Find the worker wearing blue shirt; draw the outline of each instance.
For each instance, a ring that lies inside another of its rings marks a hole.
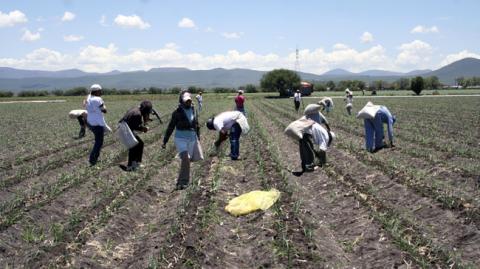
[[[388,108],[384,106],[380,106],[380,108],[375,115],[374,119],[366,119],[364,120],[366,140],[366,147],[368,151],[373,152],[377,151],[385,146],[384,141],[384,130],[383,123],[387,124],[387,132],[391,147],[394,147],[393,140],[393,126],[396,121],[396,117],[392,115]],[[375,147],[373,146],[375,142]]]

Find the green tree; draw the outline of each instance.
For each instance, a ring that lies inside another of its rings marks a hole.
[[[420,95],[421,91],[424,89],[425,85],[424,80],[421,76],[418,76],[411,80],[411,90],[413,91],[418,95]]]
[[[438,89],[441,85],[437,76],[432,76],[424,79],[425,84],[425,88],[428,89]]]
[[[398,90],[404,90],[409,89],[410,85],[410,79],[406,78],[401,78],[394,82],[394,88]]]
[[[257,88],[256,86],[252,84],[249,84],[245,86],[245,92],[248,93],[253,93],[258,92]]]
[[[300,85],[300,78],[297,73],[290,70],[284,69],[277,69],[264,74],[259,85],[264,89],[268,91],[278,91],[281,96],[288,96],[288,89],[298,89]]]
[[[336,87],[335,82],[331,80],[326,83],[327,90],[332,91],[334,91]]]

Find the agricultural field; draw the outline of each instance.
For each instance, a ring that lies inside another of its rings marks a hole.
[[[201,138],[205,159],[192,164],[192,183],[185,191],[174,191],[179,165],[172,137],[165,150],[161,148],[163,133],[179,97],[171,95],[121,96],[104,96],[107,109],[106,120],[112,128],[127,110],[145,99],[150,99],[166,123],[151,122],[151,131],[141,135],[145,143],[144,158],[145,168],[128,174],[117,166],[126,161],[127,152],[111,134],[106,136],[99,163],[91,169],[88,164],[88,155],[93,143],[93,135],[88,130],[86,138],[76,139],[79,128],[77,122],[68,118],[68,111],[81,107],[81,98],[67,98],[65,102],[0,104],[1,121],[0,152],[0,268],[7,268],[336,268],[480,268],[480,96],[403,98],[393,97],[354,99],[354,113],[368,101],[386,106],[398,117],[394,130],[396,147],[382,150],[374,154],[364,151],[363,121],[347,115],[341,96],[334,98],[335,109],[326,115],[337,138],[327,153],[327,165],[311,173],[296,176],[291,172],[301,170],[297,143],[283,134],[285,127],[300,116],[295,112],[292,99],[266,98],[262,95],[246,95],[246,108],[251,131],[241,138],[241,160],[233,161],[228,157],[229,145],[227,140],[218,155],[213,153],[217,133],[207,130],[204,125],[208,117],[233,108],[233,95],[204,94],[204,110],[200,114]],[[280,200],[267,210],[238,217],[231,216],[223,209],[231,198],[253,190],[268,190],[276,187],[281,193]],[[319,101],[321,96],[316,94],[314,98],[304,98],[304,105]]]

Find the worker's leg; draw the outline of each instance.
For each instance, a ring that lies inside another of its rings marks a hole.
[[[144,145],[143,141],[141,140],[139,136],[135,135],[136,140],[137,138],[138,143],[137,145],[130,149],[129,148],[128,159],[128,166],[130,167],[135,160],[136,163],[140,163],[142,160],[143,151]]]
[[[230,156],[232,160],[237,160],[239,156],[240,138],[240,136],[242,131],[240,125],[237,123],[235,123],[232,127],[231,129],[230,136],[231,151]]]
[[[86,123],[84,118],[82,114],[81,116],[78,116],[77,119],[79,123],[80,127],[79,137],[84,137],[85,135],[85,131]]]
[[[104,136],[104,127],[102,126],[91,126],[91,130],[93,133],[95,138],[95,142],[91,152],[90,154],[89,161],[91,165],[95,165],[96,164],[100,154],[101,148],[103,146]]]
[[[383,148],[384,144],[384,130],[383,123],[380,116],[377,113],[377,117],[376,115],[374,123],[375,131],[375,150],[379,150],[379,149]]]
[[[372,120],[366,119],[364,121],[365,135],[366,147],[367,151],[372,152],[373,152],[374,148],[374,132],[375,130],[374,125]]]
[[[327,161],[326,152],[322,150],[317,150],[319,151],[315,151],[315,155],[318,159],[318,163],[320,166],[324,166],[325,165]]]
[[[179,154],[180,156],[181,162],[180,169],[178,177],[176,187],[177,185],[177,189],[183,189],[188,185],[190,176],[190,160],[189,156],[188,151],[184,151]]]
[[[305,172],[309,172],[314,170],[314,160],[315,156],[314,154],[313,143],[311,139],[311,135],[307,134],[304,134],[302,139],[300,139],[299,147],[301,160],[302,171]]]

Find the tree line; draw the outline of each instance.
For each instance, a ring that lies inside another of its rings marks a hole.
[[[326,81],[313,81],[314,91],[342,91],[348,88],[353,91],[406,90],[411,90],[418,94],[425,89],[429,90],[442,88],[444,86],[436,76],[424,77],[418,76],[413,78],[400,78],[393,82],[389,82],[382,80],[376,80],[368,83],[360,80],[344,80],[336,82],[332,80]],[[217,87],[208,89],[200,87],[192,86],[186,88],[189,92],[194,93],[203,92],[207,91],[217,93],[233,93],[239,90],[242,90],[247,93],[264,92],[279,92],[281,96],[286,96],[293,90],[299,89],[301,80],[300,76],[296,72],[285,69],[276,69],[263,75],[259,86],[250,84],[236,88],[222,87]],[[127,89],[103,88],[103,95],[124,95],[147,94],[178,94],[184,88],[180,87],[165,88],[153,87],[138,89]],[[65,90],[56,89],[51,91],[43,90],[30,90],[17,92],[16,96],[21,97],[56,96],[82,96],[87,95],[89,91],[87,87],[77,87]],[[464,88],[480,85],[480,77],[460,77],[455,80],[457,85]],[[12,97],[16,95],[11,91],[0,91],[0,97]]]

